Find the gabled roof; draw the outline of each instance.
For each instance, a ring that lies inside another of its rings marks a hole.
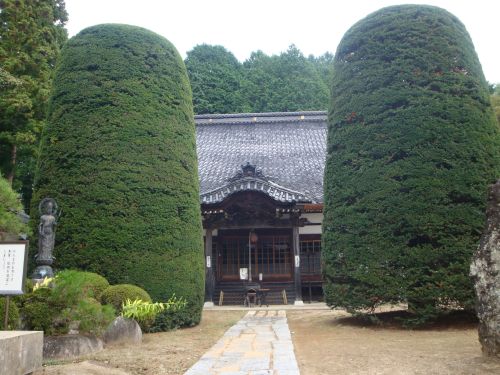
[[[327,114],[323,111],[309,112],[231,114],[195,115],[201,203],[216,203],[235,191],[248,190],[259,190],[280,201],[323,202],[323,176],[326,148]],[[245,175],[243,168],[249,165],[254,167],[255,176]]]

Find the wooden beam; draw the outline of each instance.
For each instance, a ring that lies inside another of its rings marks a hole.
[[[292,230],[292,242],[294,254],[294,273],[295,295],[296,295],[295,304],[303,304],[302,297],[301,273],[300,271],[301,267],[300,255],[299,226],[294,226]]]
[[[212,242],[212,229],[206,229],[205,236],[205,302],[213,302],[214,286],[215,279],[214,278],[212,263],[213,263]]]

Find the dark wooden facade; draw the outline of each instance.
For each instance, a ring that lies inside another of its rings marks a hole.
[[[278,294],[274,302],[282,301],[281,290],[288,291],[288,301],[301,304],[304,286],[310,300],[312,288],[321,287],[321,239],[319,234],[300,234],[300,228],[313,224],[303,215],[307,212],[321,212],[323,205],[312,205],[294,200],[273,198],[289,196],[296,193],[278,186],[272,186],[276,190],[263,188],[268,182],[264,176],[258,173],[255,166],[247,164],[242,167],[242,172],[230,181],[230,187],[222,188],[226,193],[213,202],[202,204],[203,224],[205,231],[206,277],[206,301],[217,303],[220,297],[220,291],[230,291],[237,294],[243,295],[246,283],[257,284]],[[249,274],[247,280],[241,280],[239,271],[245,267]],[[236,301],[228,301],[236,304],[244,299],[236,297]],[[275,195],[270,195],[268,189]]]

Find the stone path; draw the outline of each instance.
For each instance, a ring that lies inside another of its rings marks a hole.
[[[250,311],[238,322],[227,331],[222,338],[189,369],[184,375],[300,375],[296,360],[285,311],[280,309],[279,311]]]

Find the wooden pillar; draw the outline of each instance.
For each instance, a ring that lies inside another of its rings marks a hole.
[[[213,264],[212,242],[212,229],[206,229],[205,236],[205,303],[213,303],[214,291],[214,286],[215,288],[214,281],[215,281],[213,271],[212,262]]]
[[[300,268],[301,264],[300,259],[300,253],[299,230],[299,226],[293,226],[292,233],[292,241],[294,253],[294,275],[295,293],[296,297],[295,302],[296,305],[303,305],[302,294],[301,275]]]

